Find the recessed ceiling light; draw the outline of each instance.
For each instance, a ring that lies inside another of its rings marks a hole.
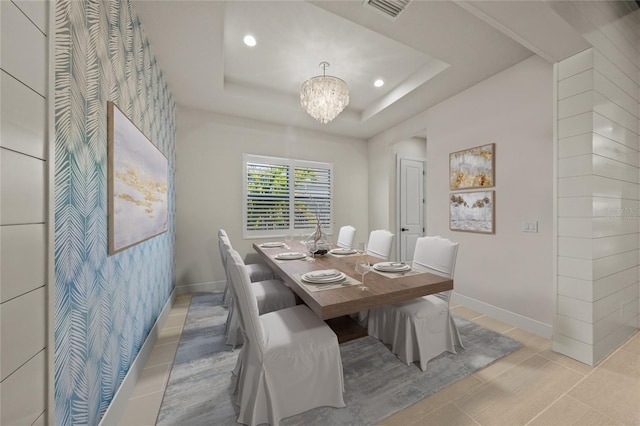
[[[246,35],[243,40],[246,45],[250,47],[254,47],[256,44],[256,39],[251,35]]]
[[[382,79],[378,79],[374,82],[374,86],[377,87],[382,87],[384,85],[384,81]]]

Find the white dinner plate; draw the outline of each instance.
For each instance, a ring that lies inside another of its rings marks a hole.
[[[284,243],[280,242],[268,242],[260,244],[260,247],[265,248],[277,248],[284,247]]]
[[[373,265],[373,269],[383,272],[405,272],[411,270],[411,268],[409,264],[398,262],[381,262]]]
[[[357,253],[357,250],[353,249],[345,248],[337,248],[330,250],[331,255],[332,254],[339,255],[348,255]]]
[[[274,256],[275,259],[282,260],[293,260],[305,258],[306,256],[305,254],[297,252],[287,252],[283,253],[280,253]]]
[[[303,274],[301,277],[303,281],[314,284],[322,284],[338,282],[346,280],[346,275],[342,272],[335,270],[331,269],[329,270],[324,270],[314,271],[307,273]]]

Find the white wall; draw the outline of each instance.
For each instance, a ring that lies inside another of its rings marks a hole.
[[[233,247],[244,256],[253,252],[252,245],[255,240],[242,240],[242,154],[246,153],[334,163],[334,229],[347,223],[357,228],[356,242],[366,241],[368,227],[368,173],[367,146],[364,140],[337,137],[326,134],[200,111],[179,106],[177,116],[176,188],[176,286],[190,286],[191,290],[212,289],[211,282],[218,288],[224,284],[225,278],[218,249],[217,230],[223,227],[229,234]]]
[[[460,242],[455,279],[455,293],[525,317],[548,326],[539,328],[550,332],[554,314],[552,263],[553,150],[552,65],[539,57],[534,56],[428,110],[426,115],[427,141],[427,230],[429,235],[440,235]],[[495,142],[495,235],[449,231],[449,152]],[[524,233],[521,229],[522,221],[538,221],[538,233]]]
[[[572,2],[558,6],[565,17],[594,47],[560,62],[557,67],[558,132],[558,310],[552,345],[555,350],[591,365],[598,363],[614,350],[639,327],[639,251],[640,115],[640,54],[637,49],[639,9],[632,13],[620,4],[611,3],[598,7],[582,2]]]
[[[369,231],[377,229],[386,229],[395,234],[392,250],[392,258],[396,257],[397,236],[396,221],[396,195],[397,189],[396,160],[397,156],[421,158],[426,158],[426,146],[424,137],[413,137],[396,141],[384,139],[373,139],[368,145],[369,177]],[[424,130],[419,133],[424,134]]]
[[[0,273],[0,424],[45,424],[47,374],[46,359],[47,229],[46,189],[47,151],[47,102],[48,2],[2,1],[0,5],[1,35],[1,79],[0,168],[1,173],[0,246],[2,257]]]

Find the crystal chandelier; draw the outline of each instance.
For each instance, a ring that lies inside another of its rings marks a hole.
[[[321,123],[327,123],[333,120],[336,116],[342,112],[349,102],[349,93],[347,84],[342,79],[332,76],[326,76],[326,69],[330,66],[328,62],[321,62],[319,66],[323,69],[323,75],[310,78],[302,84],[300,92],[300,104],[306,110],[308,114]]]

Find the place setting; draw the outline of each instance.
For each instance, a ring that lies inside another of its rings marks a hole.
[[[282,263],[293,260],[306,259],[306,254],[299,252],[282,252],[284,253],[279,253],[274,256],[274,258]]]
[[[371,269],[375,272],[379,274],[392,279],[409,275],[414,275],[419,274],[424,272],[412,269],[410,265],[404,262],[381,262],[373,264]]]
[[[338,248],[331,249],[328,253],[336,257],[343,257],[357,255],[358,253],[359,252],[355,249],[351,248],[347,248],[338,247]]]
[[[335,269],[328,269],[326,270],[318,270],[305,273],[299,275],[301,281],[307,289],[314,292],[316,291],[333,289],[355,285],[359,285],[360,282]]]

